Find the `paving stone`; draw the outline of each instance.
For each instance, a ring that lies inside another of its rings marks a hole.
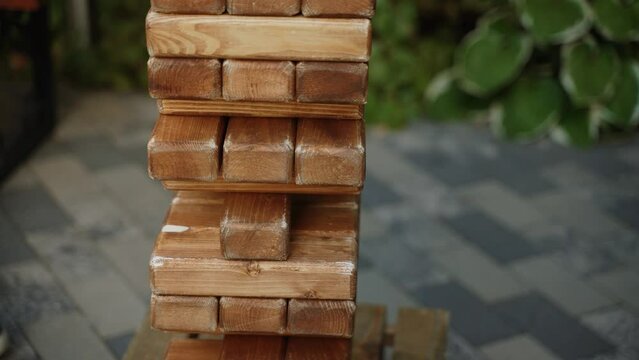
[[[583,325],[577,320],[537,293],[532,293],[499,303],[491,306],[492,310],[498,313],[509,322],[528,332],[544,346],[563,359],[579,359],[599,354],[611,352],[615,348],[611,344]]]
[[[504,321],[478,298],[466,289],[454,281],[446,284],[424,287],[413,293],[423,306],[448,309],[451,313],[451,325],[453,329],[474,346],[479,346],[521,333],[522,330],[512,326],[508,321]]]
[[[0,193],[8,191],[21,189],[26,188],[30,188],[37,185],[37,181],[34,175],[29,166],[25,164],[16,168],[0,186]]]
[[[384,304],[387,308],[387,321],[395,324],[397,313],[400,307],[413,307],[418,306],[418,302],[409,294],[395,284],[395,283],[375,269],[361,269],[358,272],[357,295],[357,303]]]
[[[403,199],[390,188],[380,181],[374,176],[369,175],[366,179],[361,202],[363,207],[376,207],[382,205],[401,202]]]
[[[639,233],[639,198],[626,198],[616,202],[616,204],[610,210],[616,217],[626,225],[631,228],[632,228],[634,232]]]
[[[35,186],[31,187],[7,192],[1,195],[2,205],[9,217],[24,231],[30,231],[61,228],[65,227],[71,224],[70,218],[41,186]]]
[[[369,238],[376,237],[381,237],[388,234],[387,233],[389,226],[386,221],[384,221],[377,216],[374,212],[369,209],[364,207],[360,211],[360,234],[359,232],[360,241],[366,242]]]
[[[95,171],[124,164],[128,162],[128,158],[106,137],[102,135],[78,138],[69,142],[68,146],[72,151],[83,163],[90,171]]]
[[[0,357],[4,360],[34,360],[38,359],[37,355],[25,337],[20,328],[11,318],[11,314],[0,306],[0,327],[7,331],[9,338],[9,347],[5,353]]]
[[[603,179],[595,173],[587,170],[579,164],[575,163],[571,161],[560,163],[545,167],[541,171],[542,176],[552,182],[556,185],[563,188],[568,189],[582,188],[587,189],[601,188],[604,184],[604,179]]]
[[[599,357],[596,359],[624,359],[628,360],[633,359],[639,359],[639,316],[628,311],[620,307],[615,307],[598,311],[587,315],[582,318],[582,322],[601,336],[617,346],[616,352],[607,357]]]
[[[9,219],[4,210],[0,207],[0,266],[7,264],[28,260],[33,258],[34,254],[24,240],[24,235],[14,223]]]
[[[613,271],[597,275],[592,278],[593,283],[603,290],[608,292],[624,302],[638,312],[639,312],[639,274],[626,268],[620,268]]]
[[[446,359],[455,360],[487,360],[485,356],[481,352],[471,345],[462,337],[455,331],[451,329],[449,329],[446,355]]]
[[[434,176],[440,181],[451,187],[457,187],[482,181],[490,176],[486,164],[486,160],[474,153],[458,153],[454,155],[439,151],[433,151],[426,153],[407,153],[405,157],[419,168]]]
[[[483,352],[490,360],[509,360],[513,359],[524,360],[558,360],[560,359],[547,349],[535,339],[529,335],[523,334],[513,337],[488,344],[482,347]]]
[[[107,345],[116,359],[122,359],[127,351],[128,346],[130,342],[134,337],[135,333],[127,333],[122,335],[112,337],[106,340]]]

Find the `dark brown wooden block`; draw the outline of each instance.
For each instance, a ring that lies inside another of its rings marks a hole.
[[[445,357],[449,319],[449,313],[443,310],[402,308],[399,312],[396,326],[396,330],[394,344],[394,360],[443,360]]]
[[[259,182],[286,183],[290,181],[292,176],[294,154],[295,124],[294,119],[280,118],[276,119],[260,118],[229,118],[224,144],[223,165],[223,179],[230,182]]]
[[[176,339],[171,341],[166,353],[165,360],[218,360],[222,352],[223,342],[224,341],[218,340],[184,339]],[[144,359],[152,360],[152,358],[145,358]]]
[[[382,359],[382,352],[384,345],[384,338],[386,327],[386,306],[363,304],[357,304],[353,337],[352,356],[352,360],[373,360]]]
[[[187,99],[212,100],[221,98],[222,92],[222,80],[221,63],[216,59],[189,59],[167,58],[150,58],[148,62],[148,78],[149,92],[151,97],[161,99]]]
[[[302,0],[302,12],[304,16],[331,17],[362,17],[369,18],[374,15],[375,7],[375,0],[350,0],[346,1],[342,0]]]
[[[162,180],[182,180],[187,179],[191,180],[212,181],[218,177],[221,141],[224,131],[224,121],[218,117],[202,117],[182,116],[160,115],[148,145],[148,171],[152,178]]]
[[[218,311],[218,299],[215,297],[190,297],[168,296],[161,296],[153,295],[151,299],[151,324],[154,328],[166,331],[201,332],[212,332],[217,329]]]
[[[224,339],[222,349],[222,354],[219,360],[280,360],[284,359],[286,351],[286,338],[278,336],[228,335]]]
[[[232,101],[262,101],[285,102],[294,100],[295,82],[295,65],[290,61],[264,61],[242,60],[225,60],[223,66],[223,96],[225,100]]]
[[[368,65],[364,63],[343,63],[321,62],[299,62],[296,67],[296,97],[299,102],[338,103],[363,104],[366,102],[367,90]]]
[[[351,337],[353,332],[353,324],[355,311],[356,307],[353,301],[311,300],[297,299],[290,299],[288,309],[288,332],[301,335],[314,335],[344,337]]]
[[[295,156],[295,178],[297,184],[307,184],[362,186],[365,170],[365,155],[363,121],[327,121],[319,119],[300,119],[298,123]]]
[[[225,9],[225,0],[151,0],[151,10],[164,13],[185,14],[222,14]]]
[[[227,12],[232,15],[260,15],[283,16],[290,16],[298,14],[300,11],[300,0],[227,0]]]
[[[351,351],[351,340],[338,338],[299,337],[289,338],[287,347],[286,360],[346,360],[350,359]]]
[[[222,297],[220,300],[220,327],[223,332],[227,334],[232,333],[256,333],[283,334],[286,328],[287,304],[286,300],[282,299],[239,298],[233,297]]]
[[[226,197],[224,214],[221,221],[220,230],[221,247],[226,259],[245,260],[287,260],[289,247],[291,202],[288,195],[282,194],[228,193]]]

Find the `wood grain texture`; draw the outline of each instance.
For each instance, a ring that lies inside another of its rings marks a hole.
[[[219,340],[184,339],[177,339],[170,342],[168,349],[164,358],[166,360],[218,360],[222,353],[223,341]]]
[[[295,234],[301,235],[314,236],[350,237],[357,238],[359,231],[359,206],[355,203],[336,203],[334,200],[325,202],[321,200],[322,196],[316,196],[312,202],[303,202],[297,201],[293,209],[292,226],[295,230]]]
[[[269,119],[265,118],[229,118],[228,125],[223,147],[223,169],[222,174],[226,182],[251,182],[284,183],[291,182],[293,168],[295,129],[295,120],[288,118]]]
[[[289,338],[286,354],[286,360],[346,360],[350,359],[351,351],[351,340],[339,338],[315,337],[297,337],[293,338]]]
[[[346,1],[340,0],[302,0],[302,12],[304,16],[315,17],[359,17],[370,18],[374,15],[375,9],[375,0],[350,0]]]
[[[218,312],[218,299],[215,297],[190,297],[162,296],[152,295],[151,302],[151,324],[153,328],[166,331],[199,332],[212,332],[217,328]]]
[[[179,180],[183,179],[212,181],[218,177],[220,154],[220,149],[224,132],[224,121],[219,117],[204,117],[182,116],[160,115],[147,147],[148,153],[148,172],[152,178],[160,180]]]
[[[304,335],[313,335],[341,337],[351,337],[353,332],[353,323],[356,306],[353,301],[310,300],[298,299],[290,299],[288,309],[288,329],[289,333]]]
[[[441,360],[445,359],[449,321],[449,313],[443,310],[402,308],[399,312],[396,326],[396,330],[394,344],[393,360]]]
[[[352,349],[352,360],[375,360],[382,359],[382,352],[384,345],[383,341],[386,325],[386,306],[362,304],[358,304],[355,317]]]
[[[361,187],[343,186],[308,185],[286,184],[250,183],[232,183],[221,181],[212,182],[192,181],[163,181],[163,185],[167,190],[178,191],[199,191],[222,192],[241,192],[264,193],[301,194],[335,195],[333,194],[351,194],[356,195],[361,193]]]
[[[299,102],[366,104],[367,95],[368,65],[364,63],[345,63],[323,62],[299,62],[296,67],[296,97]]]
[[[150,58],[147,64],[148,70],[148,83],[150,96],[157,99],[196,99],[207,100],[220,99],[222,95],[222,72],[221,63],[216,59],[189,59],[167,58]]]
[[[363,121],[324,121],[316,119],[298,119],[295,155],[295,183],[300,184],[361,186],[364,180],[365,170],[365,151]]]
[[[222,14],[225,9],[225,0],[151,0],[151,10],[154,11],[163,13],[186,14]]]
[[[225,258],[232,260],[287,260],[289,249],[291,203],[289,196],[285,194],[228,193],[225,198],[224,211],[220,226],[221,247]]]
[[[283,299],[264,299],[248,298],[222,297],[220,300],[220,327],[225,334],[238,333],[257,333],[282,334],[286,331],[287,301]]]
[[[290,245],[290,255],[287,261],[241,261],[224,259],[220,249],[219,226],[223,205],[215,195],[204,195],[199,199],[192,197],[182,198],[187,195],[180,192],[173,202],[165,221],[165,225],[157,240],[150,264],[152,289],[155,294],[163,295],[219,296],[353,300],[356,289],[356,273],[357,241],[353,238],[335,238],[328,236],[310,236],[296,235],[293,227]]]
[[[298,17],[259,17],[226,15],[214,16],[168,15],[150,12],[147,17],[146,25],[147,43],[150,56],[159,57],[194,57],[260,60],[284,60],[299,61],[306,60],[367,62],[370,56],[371,38],[371,25],[369,19],[321,19]]]
[[[286,338],[278,336],[260,336],[246,335],[242,336],[236,335],[229,335],[224,338],[222,353],[220,360],[280,360],[284,359],[286,351]]]
[[[239,102],[231,102],[222,100],[206,101],[178,100],[158,100],[158,108],[160,113],[174,115],[194,115],[205,116],[209,115],[224,116],[238,116],[261,117],[275,118],[282,117],[286,118],[295,117],[333,119],[343,119],[358,120],[362,119],[364,112],[364,108],[362,105],[350,104],[333,104],[299,103]]]
[[[232,15],[260,15],[283,16],[292,16],[300,13],[301,5],[301,0],[227,0],[227,12]]]
[[[223,96],[226,101],[256,101],[279,102],[288,102],[293,100],[295,96],[295,65],[290,61],[229,60],[225,60],[223,66]]]

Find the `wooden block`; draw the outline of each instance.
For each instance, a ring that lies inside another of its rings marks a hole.
[[[160,115],[148,145],[148,171],[152,178],[162,180],[178,180],[183,179],[209,181],[216,179],[218,175],[221,142],[224,131],[224,121],[218,117],[202,117],[182,116]]]
[[[440,360],[445,359],[445,355],[447,344],[447,337],[449,321],[449,313],[443,310],[419,309],[413,309],[403,308],[399,310],[394,343],[394,354],[393,359],[398,360]]]
[[[163,185],[167,190],[176,191],[199,191],[222,192],[241,192],[264,193],[301,194],[329,195],[346,194],[359,195],[362,187],[342,186],[310,185],[254,183],[232,183],[221,181],[212,182],[192,181],[163,181]]]
[[[361,186],[364,180],[365,166],[365,156],[363,122],[359,121],[324,121],[316,119],[299,119],[297,130],[297,141],[295,153],[295,176],[297,184],[308,184]]]
[[[349,360],[351,353],[351,343],[350,339],[332,338],[304,337],[289,338],[287,349],[286,360]]]
[[[221,98],[222,92],[222,73],[220,61],[216,59],[189,59],[167,58],[150,58],[148,62],[148,76],[149,92],[152,98],[167,99],[200,99],[204,100]]]
[[[302,0],[302,12],[304,16],[331,17],[361,17],[370,18],[374,15],[375,9],[375,0],[351,0],[347,1],[339,0]]]
[[[224,333],[258,333],[283,334],[286,328],[287,304],[286,300],[282,299],[237,298],[235,297],[222,297],[220,300],[220,327]]]
[[[157,57],[198,57],[226,59],[273,60],[301,61],[306,60],[367,62],[370,56],[371,40],[371,24],[369,19],[322,19],[298,17],[259,17],[226,15],[212,16],[168,15],[150,11],[146,23],[147,45],[150,55]]]
[[[221,221],[220,230],[221,248],[226,259],[245,260],[287,260],[289,248],[291,204],[288,194],[279,194],[231,193],[226,195],[224,214]]]
[[[254,101],[287,102],[294,99],[295,85],[295,65],[290,61],[261,61],[239,60],[225,60],[223,66],[223,96],[226,101]]]
[[[352,104],[333,104],[299,103],[294,102],[288,103],[253,102],[230,102],[222,100],[204,101],[180,100],[160,100],[157,105],[161,114],[184,115],[195,115],[204,116],[208,115],[225,116],[240,116],[276,118],[281,117],[287,118],[292,117],[297,117],[331,119],[342,119],[361,120],[364,113],[364,109],[362,105]]]
[[[289,333],[301,335],[348,337],[352,337],[354,316],[356,307],[353,301],[310,300],[298,299],[290,299],[288,309],[288,329]]]
[[[356,312],[352,348],[352,360],[377,360],[382,359],[383,343],[386,324],[386,308],[383,306],[362,304],[358,304]]]
[[[256,118],[231,118],[229,120],[224,144],[223,165],[223,176],[225,181],[234,182],[259,182],[282,183],[290,182],[292,176],[294,153],[295,123],[294,119],[280,118],[276,119]]]
[[[222,14],[225,9],[225,0],[151,0],[151,10],[156,12],[180,14]]]
[[[169,345],[165,358],[165,360],[208,360],[217,359],[221,356],[223,344],[222,340],[181,339],[173,340]]]
[[[227,12],[232,15],[260,15],[283,16],[292,16],[298,14],[300,11],[300,0],[227,0]]]
[[[152,295],[151,302],[151,325],[156,329],[167,331],[200,332],[213,332],[217,329],[218,309],[218,299],[215,297],[185,297]]]
[[[347,204],[343,203],[329,202],[325,203],[320,201],[305,203],[296,202],[293,208],[292,225],[295,235],[317,236],[348,237],[357,238],[359,230],[359,207],[354,203]],[[332,207],[330,204],[336,204]]]
[[[343,103],[362,104],[366,103],[367,89],[368,65],[364,63],[344,63],[322,62],[299,62],[296,67],[296,96],[298,101],[303,102],[332,103]]]
[[[276,336],[229,335],[224,338],[222,353],[220,360],[283,360],[286,352],[286,337]]]

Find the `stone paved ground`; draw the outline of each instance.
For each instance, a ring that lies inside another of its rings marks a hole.
[[[449,359],[593,359],[604,360],[639,359],[639,140],[584,151],[570,150],[547,143],[525,146],[495,140],[486,129],[465,125],[438,125],[420,122],[399,133],[368,132],[368,178],[363,200],[359,288],[359,301],[388,303],[392,310],[404,304],[447,308],[453,312],[449,351]],[[142,94],[93,93],[81,96],[66,95],[62,108],[63,122],[54,137],[0,189],[0,319],[12,334],[13,349],[6,359],[112,359],[121,357],[146,309],[148,300],[147,259],[170,196],[145,174],[145,147],[155,116],[155,105]]]

